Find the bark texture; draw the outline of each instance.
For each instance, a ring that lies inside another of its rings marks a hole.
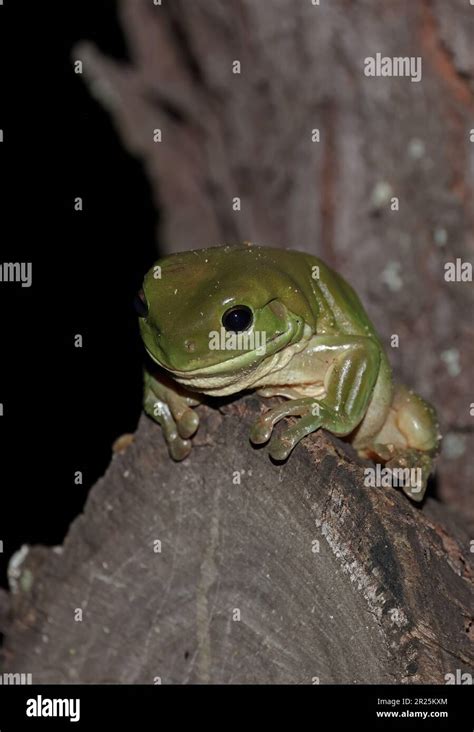
[[[203,422],[191,457],[177,465],[170,460],[159,428],[143,416],[133,444],[114,458],[106,475],[92,490],[83,514],[73,524],[62,548],[32,548],[13,569],[10,617],[4,651],[8,672],[32,672],[34,683],[96,682],[161,683],[273,683],[352,683],[445,682],[445,674],[474,670],[472,611],[474,596],[468,534],[431,498],[421,512],[395,489],[363,488],[363,468],[343,444],[321,434],[308,438],[284,465],[273,465],[264,451],[252,448],[247,434],[262,405],[252,396],[220,408],[198,407]]]

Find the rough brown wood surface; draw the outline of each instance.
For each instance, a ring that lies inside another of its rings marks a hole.
[[[474,355],[472,283],[444,281],[444,265],[458,257],[471,262],[474,242],[474,146],[468,135],[474,124],[474,9],[463,0],[323,1],[316,7],[308,0],[164,0],[160,7],[147,0],[123,0],[118,4],[131,59],[117,62],[86,42],[75,50],[93,94],[109,109],[127,149],[142,159],[160,215],[160,251],[173,251],[242,240],[312,251],[337,268],[357,288],[387,346],[398,376],[437,406],[445,439],[438,467],[437,495],[418,509],[396,491],[363,488],[361,465],[323,434],[306,439],[285,466],[276,466],[247,442],[247,431],[258,406],[250,398],[219,411],[200,407],[204,425],[191,458],[178,466],[168,459],[159,430],[146,420],[141,421],[134,445],[114,459],[106,477],[93,488],[84,514],[74,523],[62,550],[31,549],[13,579],[14,593],[0,596],[0,630],[5,630],[4,669],[33,672],[35,681],[227,681],[353,682],[445,681],[445,673],[473,670],[472,565],[474,450],[471,365]],[[379,52],[389,56],[422,56],[422,80],[364,77],[364,58]],[[399,348],[389,348],[392,334],[399,335]],[[75,608],[83,608],[83,622],[74,621]],[[399,197],[399,211],[390,210],[392,196]],[[240,212],[231,207],[236,195],[243,202]],[[231,73],[234,60],[241,62],[241,74]],[[233,471],[241,471],[241,485],[233,484]],[[162,130],[162,142],[153,142],[156,128]],[[162,541],[161,553],[153,552],[153,541]],[[321,141],[311,141],[317,127]]]
[[[203,421],[192,456],[178,466],[169,459],[159,428],[143,417],[133,444],[123,453],[115,456],[105,477],[93,488],[83,514],[74,522],[62,549],[31,548],[16,569],[4,653],[6,670],[33,673],[33,682],[143,682],[236,682],[346,683],[359,682],[445,682],[445,674],[474,670],[472,615],[474,596],[468,534],[447,516],[436,516],[437,504],[430,499],[422,512],[395,489],[363,488],[363,467],[347,453],[348,447],[321,434],[304,441],[285,465],[272,464],[264,449],[256,450],[248,442],[248,431],[262,404],[253,396],[218,409],[199,408]],[[82,609],[82,621],[75,620],[77,609]]]

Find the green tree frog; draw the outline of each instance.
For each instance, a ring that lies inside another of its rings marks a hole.
[[[392,469],[420,468],[423,482],[402,488],[414,501],[422,500],[440,440],[435,410],[417,394],[401,385],[393,386],[391,369],[384,348],[356,293],[342,277],[314,256],[301,252],[243,244],[217,247],[179,253],[161,259],[147,272],[137,302],[141,335],[148,355],[161,368],[145,373],[144,410],[161,425],[172,459],[183,460],[191,450],[191,438],[198,428],[199,418],[193,408],[202,401],[201,395],[224,396],[252,389],[263,397],[280,396],[287,400],[261,414],[251,430],[250,439],[253,444],[269,443],[269,456],[278,461],[285,460],[303,437],[321,428],[349,440],[362,458],[370,458]],[[274,430],[276,424],[286,417],[297,417],[296,423],[286,424],[281,431]]]

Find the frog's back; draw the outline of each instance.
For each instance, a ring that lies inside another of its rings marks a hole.
[[[334,291],[338,293],[333,309],[339,321],[343,323],[347,320],[349,328],[355,327],[360,334],[377,335],[371,320],[366,311],[358,295],[349,283],[337,272],[326,266],[326,270],[337,287]],[[319,283],[324,292],[325,283]]]
[[[338,273],[314,255],[294,252],[294,254],[304,258],[307,264],[314,294],[318,302],[321,320],[332,320],[339,332],[356,335],[363,335],[371,337],[380,342],[379,337],[359,297],[349,283]]]

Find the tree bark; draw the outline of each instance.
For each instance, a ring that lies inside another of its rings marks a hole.
[[[133,443],[121,454],[116,454],[105,477],[93,488],[82,516],[75,520],[61,549],[32,548],[16,566],[4,654],[8,672],[31,672],[35,683],[95,682],[162,683],[312,683],[445,682],[445,674],[473,670],[473,577],[466,532],[430,498],[421,512],[395,489],[364,488],[363,467],[346,445],[322,433],[304,440],[286,464],[272,464],[264,450],[255,450],[248,441],[248,430],[261,409],[260,399],[250,396],[218,408],[199,407],[202,423],[190,458],[177,465],[170,460],[159,428],[143,416]]]
[[[248,430],[260,407],[251,396],[219,408],[199,407],[203,422],[191,457],[180,465],[169,460],[159,430],[143,417],[133,444],[113,461],[105,477],[92,489],[84,514],[75,521],[62,549],[32,548],[12,566],[12,595],[0,597],[0,628],[5,630],[4,669],[32,672],[37,682],[216,682],[445,682],[445,673],[473,671],[472,531],[474,527],[472,393],[469,365],[473,361],[472,282],[446,282],[444,264],[472,258],[474,222],[474,147],[469,135],[474,120],[474,13],[464,0],[377,2],[261,0],[175,0],[156,6],[145,0],[121,0],[120,14],[131,57],[126,62],[110,59],[86,41],[75,49],[93,93],[110,111],[127,148],[143,160],[161,218],[160,241],[165,252],[246,240],[312,252],[340,271],[357,289],[385,342],[397,377],[432,401],[439,413],[445,441],[438,468],[436,500],[430,496],[419,510],[396,490],[364,488],[362,466],[346,446],[322,433],[305,439],[285,465],[277,466],[248,444]],[[422,57],[422,80],[364,76],[364,58],[376,55]],[[235,197],[241,198],[241,211],[232,209]]]

